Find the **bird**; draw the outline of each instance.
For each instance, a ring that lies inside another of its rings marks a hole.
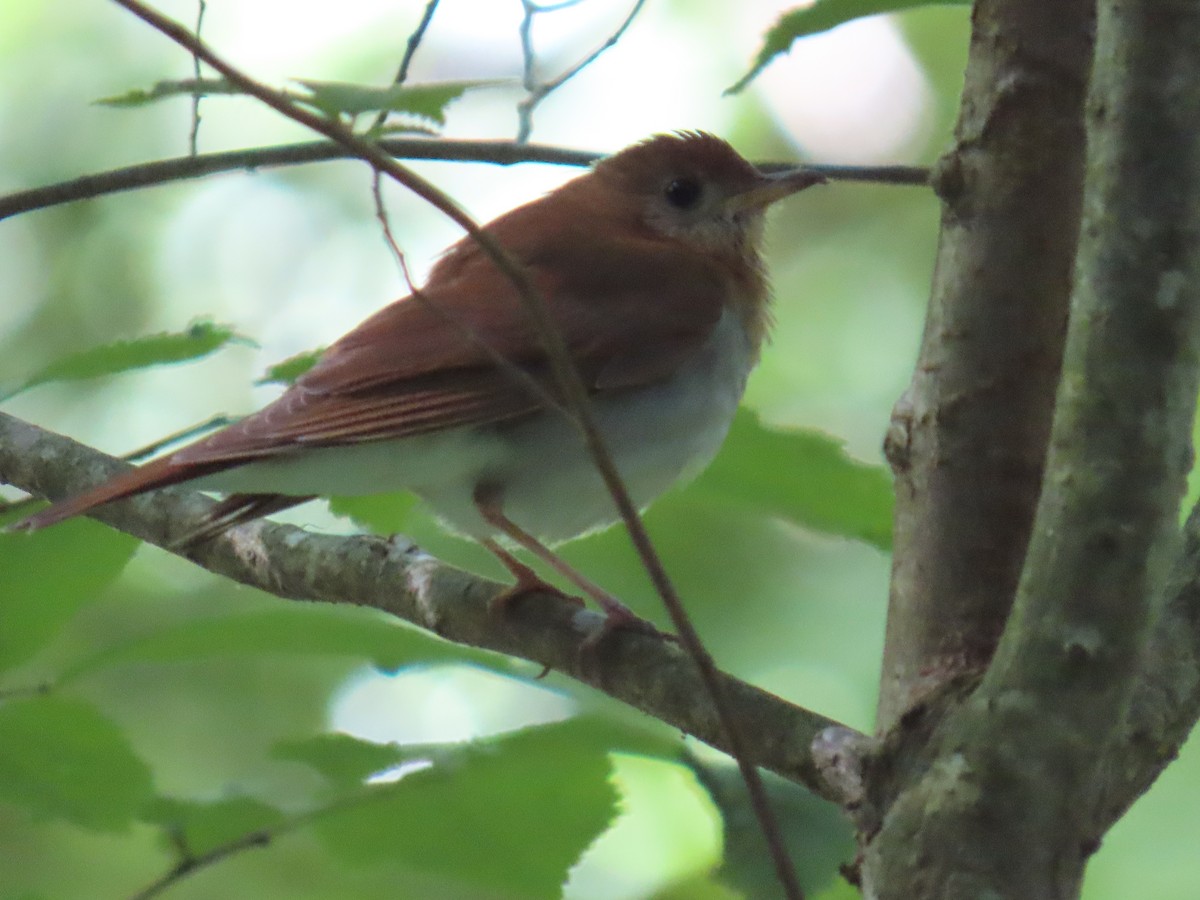
[[[205,437],[44,508],[16,525],[17,530],[37,530],[124,498],[176,484],[226,494],[187,541],[205,540],[237,525],[321,496],[411,491],[450,529],[478,541],[496,556],[516,579],[506,598],[549,586],[509,548],[525,547],[595,599],[615,627],[638,620],[624,605],[565,563],[550,547],[617,522],[620,516],[564,403],[546,349],[513,281],[469,235],[443,253],[422,287],[377,311],[326,349],[316,364],[265,407]],[[711,132],[657,134],[607,157],[553,191],[499,217],[483,227],[525,271],[561,336],[589,398],[593,418],[634,504],[643,509],[670,486],[700,472],[722,445],[771,326],[770,291],[762,254],[765,212],[772,203],[825,180],[804,167],[766,175]]]

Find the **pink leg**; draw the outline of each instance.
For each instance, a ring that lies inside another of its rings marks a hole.
[[[561,596],[581,604],[579,599],[565,594],[559,589],[544,580],[531,568],[520,561],[495,541],[488,539],[480,540],[481,545],[495,556],[515,578],[514,585],[496,596],[490,603],[495,611],[503,612],[511,602],[528,593],[537,592],[545,592]]]
[[[475,503],[484,519],[499,531],[546,563],[595,601],[606,614],[605,632],[615,628],[624,628],[661,634],[652,624],[638,616],[616,598],[580,573],[536,538],[507,517],[503,512],[496,491],[481,487],[475,490]],[[523,589],[528,590],[545,585],[545,581],[493,541],[485,540],[482,544],[499,558],[517,579],[516,591],[530,576],[537,581]],[[507,601],[512,595],[500,595]]]

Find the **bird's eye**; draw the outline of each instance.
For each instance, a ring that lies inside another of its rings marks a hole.
[[[669,182],[664,190],[664,195],[668,203],[677,208],[683,210],[694,208],[700,200],[702,193],[702,185],[698,180],[688,177],[680,177]]]

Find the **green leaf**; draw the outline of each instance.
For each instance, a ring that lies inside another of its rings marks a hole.
[[[364,85],[334,82],[298,80],[311,93],[309,97],[297,97],[298,101],[311,105],[327,115],[334,116],[341,114],[355,116],[370,112],[385,111],[408,114],[441,125],[445,125],[445,108],[470,89],[507,83],[495,80],[456,81],[425,85],[376,87]]]
[[[141,819],[167,829],[181,840],[184,848],[191,857],[198,857],[252,834],[272,827],[285,820],[284,813],[274,807],[246,797],[238,797],[207,803],[167,798],[156,798],[143,813]]]
[[[775,813],[785,848],[803,848],[792,856],[805,896],[811,896],[839,881],[839,866],[853,859],[855,851],[853,829],[837,807],[773,773],[763,772],[763,784],[770,804]],[[778,892],[778,882],[769,851],[749,801],[741,775],[735,765],[725,762],[704,763],[694,757],[688,757],[683,761],[691,767],[719,810],[725,823],[725,842],[724,857],[719,872],[722,881],[739,889],[747,897],[768,897]]]
[[[329,510],[336,515],[349,517],[358,525],[376,534],[408,534],[413,516],[418,513],[419,502],[415,496],[406,492],[390,493],[344,497],[333,497],[329,499]]]
[[[570,866],[616,816],[618,795],[609,780],[610,766],[602,733],[589,721],[572,720],[457,747],[438,754],[431,768],[411,773],[395,783],[371,787],[366,801],[320,816],[314,827],[331,851],[358,865],[399,863],[416,872],[451,879],[461,885],[460,896],[559,897]]]
[[[289,385],[312,368],[317,363],[325,348],[320,348],[300,353],[286,359],[272,366],[254,383],[258,386],[275,383]]]
[[[768,429],[750,411],[742,410],[736,415],[730,434],[715,461],[689,489],[754,508],[820,532],[862,540],[884,550],[890,549],[894,497],[890,475],[885,468],[856,461],[845,453],[840,442],[820,432],[803,430],[787,431]]]
[[[27,380],[24,384],[0,398],[7,399],[35,386],[50,382],[88,379],[156,365],[170,364],[202,358],[231,343],[240,343],[254,346],[253,341],[234,332],[231,327],[207,321],[197,321],[181,332],[166,332],[126,341],[119,341],[70,354],[51,363]]]
[[[10,701],[0,707],[0,798],[39,814],[61,818],[90,829],[114,831],[127,827],[153,795],[150,770],[136,755],[120,729],[90,705],[79,700],[50,695]]]
[[[448,643],[434,636],[373,611],[332,606],[283,603],[279,609],[233,614],[176,624],[124,644],[117,645],[83,661],[60,675],[60,683],[111,666],[132,663],[173,663],[187,660],[238,656],[261,658],[265,653],[302,656],[331,655],[367,660],[383,670],[394,670],[411,664],[444,661],[491,660],[495,666],[497,657]]]
[[[359,786],[372,775],[393,767],[410,754],[398,745],[373,743],[342,733],[316,735],[301,740],[281,742],[275,745],[272,755],[278,758],[303,763],[319,772],[335,785],[345,789]]]
[[[788,51],[794,41],[802,37],[826,31],[852,20],[880,14],[900,12],[919,7],[968,4],[970,0],[816,0],[811,5],[791,10],[783,14],[769,30],[749,72],[724,92],[728,94],[740,92],[759,74],[774,57]]]
[[[347,83],[297,79],[298,83],[308,90],[308,96],[294,96],[296,101],[310,106],[331,117],[342,115],[355,116],[370,112],[385,111],[404,114],[440,126],[445,125],[445,107],[471,89],[506,84],[505,80],[469,80],[420,85],[391,85],[384,87]],[[183,96],[241,95],[246,93],[224,79],[183,79],[158,81],[149,89],[137,89],[95,101],[99,105],[123,108],[139,107],[162,100]],[[403,125],[405,132],[437,133],[432,129],[416,124]]]
[[[7,669],[30,658],[59,632],[62,626],[120,574],[140,543],[137,539],[89,520],[74,519],[50,529],[33,533],[0,533],[0,670]]]
[[[421,750],[410,745],[373,743],[344,733],[326,733],[300,739],[278,742],[271,753],[275,757],[308,765],[334,784],[346,789],[360,785],[370,777],[414,758]],[[601,741],[606,749],[674,761],[678,760],[681,748],[677,733],[666,728],[648,727],[639,719],[625,719],[601,714],[576,718],[572,727],[584,739]],[[461,752],[461,748],[452,745],[451,753]]]
[[[244,92],[224,79],[184,79],[158,81],[148,90],[134,89],[122,94],[96,100],[94,104],[119,108],[131,108],[143,106],[161,100],[181,96],[237,95]]]

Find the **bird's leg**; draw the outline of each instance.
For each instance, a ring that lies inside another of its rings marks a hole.
[[[507,517],[502,510],[498,491],[484,484],[475,490],[474,501],[479,512],[489,524],[546,563],[597,603],[605,614],[604,633],[619,628],[662,634],[653,624],[638,616],[620,601],[580,573],[535,537]],[[483,545],[499,558],[518,580],[512,591],[520,593],[546,586],[545,582],[530,569],[501,548],[494,541],[484,540]],[[508,592],[497,598],[503,602],[510,600],[516,594]],[[529,578],[536,579],[535,583],[529,585]]]
[[[515,583],[492,599],[491,606],[494,611],[503,612],[511,602],[528,593],[537,592],[545,592],[557,595],[582,605],[582,601],[578,598],[568,595],[542,578],[530,567],[521,562],[493,539],[481,539],[480,544],[495,556],[515,578]]]

